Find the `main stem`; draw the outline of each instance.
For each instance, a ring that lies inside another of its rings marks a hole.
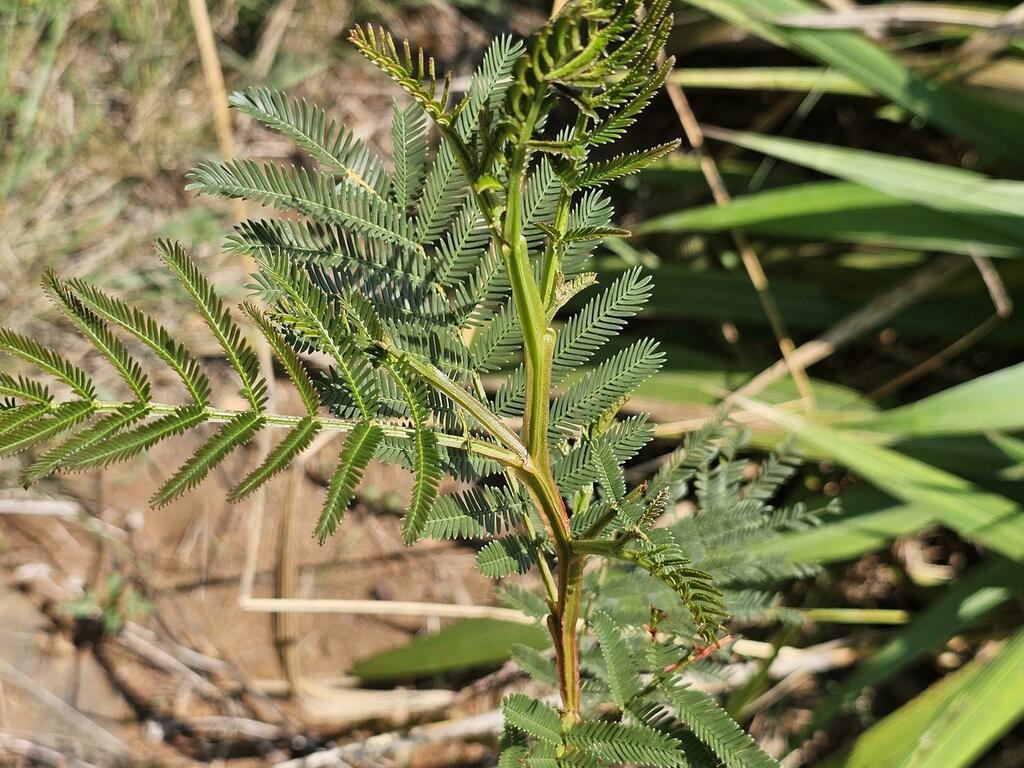
[[[522,199],[529,143],[536,125],[542,100],[537,97],[524,121],[509,165],[506,204],[502,226],[502,253],[523,335],[526,394],[522,438],[528,452],[528,462],[517,473],[526,486],[555,546],[558,568],[557,598],[551,606],[548,625],[554,643],[562,704],[568,722],[579,720],[580,684],[577,626],[580,608],[584,559],[573,552],[567,510],[551,470],[548,442],[552,362],[557,332],[549,325],[546,298],[535,276],[522,228]],[[545,284],[559,266],[551,261],[543,265]]]
[[[550,589],[548,626],[554,643],[563,709],[568,723],[579,721],[580,681],[577,626],[579,618],[585,554],[573,552],[568,513],[552,472],[548,446],[552,360],[557,335],[548,322],[547,311],[559,267],[557,251],[553,248],[544,254],[540,286],[535,277],[522,227],[523,188],[528,159],[528,144],[536,127],[544,99],[538,92],[523,122],[508,167],[506,202],[503,211],[490,194],[476,185],[481,171],[475,167],[471,153],[458,134],[449,128],[442,129],[467,177],[472,180],[471,189],[501,250],[522,332],[526,389],[522,438],[527,454],[525,461],[511,469],[527,490],[554,546],[557,559],[557,587],[553,595]],[[563,232],[568,222],[569,196],[560,198],[555,225]]]

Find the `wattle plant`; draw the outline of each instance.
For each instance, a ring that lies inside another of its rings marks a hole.
[[[177,243],[159,242],[159,256],[188,292],[241,382],[245,407],[231,411],[211,403],[212,384],[190,351],[149,315],[81,280],[44,276],[46,291],[125,381],[130,398],[103,401],[87,373],[57,353],[14,331],[0,330],[0,347],[62,381],[72,396],[59,402],[44,383],[1,373],[0,449],[5,456],[48,444],[22,472],[26,484],[59,470],[83,471],[130,459],[166,439],[212,424],[221,425],[154,495],[154,504],[165,504],[201,483],[214,467],[264,429],[278,428],[284,434],[259,465],[237,481],[230,499],[242,500],[288,466],[324,430],[346,433],[314,535],[322,541],[336,531],[370,460],[398,463],[414,472],[415,482],[402,526],[407,545],[425,538],[489,538],[478,554],[481,571],[493,578],[538,568],[544,587],[543,601],[519,594],[522,607],[545,614],[554,649],[553,666],[540,654],[519,654],[523,667],[558,686],[558,705],[517,693],[506,698],[502,765],[774,766],[767,754],[683,674],[719,642],[728,601],[764,613],[771,599],[739,587],[800,572],[798,567],[742,555],[744,543],[814,519],[806,510],[774,511],[769,500],[793,468],[780,458],[739,497],[739,474],[718,424],[674,453],[651,482],[630,487],[621,468],[653,438],[646,416],[616,417],[633,390],[663,363],[656,342],[640,340],[597,362],[596,355],[642,309],[652,287],[639,268],[627,271],[564,322],[554,320],[566,303],[597,283],[586,259],[601,239],[622,236],[602,187],[670,153],[676,142],[626,154],[609,153],[663,84],[672,63],[658,58],[671,26],[667,0],[572,0],[525,44],[502,37],[491,45],[465,96],[455,101],[432,60],[370,27],[352,30],[352,44],[413,97],[408,106],[395,106],[393,170],[320,109],[264,89],[234,94],[234,107],[294,140],[318,167],[314,170],[241,161],[202,164],[190,174],[192,190],[269,206],[294,216],[248,221],[236,227],[227,246],[256,263],[257,296],[240,308],[263,337],[303,399],[303,415],[271,414],[257,353],[200,269]],[[176,405],[153,402],[147,369],[131,355],[141,342],[179,377],[188,400]],[[656,525],[693,478],[704,506],[701,514],[674,526]],[[640,603],[610,599],[601,588],[624,581]],[[468,490],[439,497],[439,483],[445,474],[471,485]],[[596,582],[583,574],[590,562],[619,564]],[[696,560],[727,574],[724,595]],[[484,388],[484,375],[507,373],[493,395]],[[310,369],[310,351],[330,362],[323,372]],[[713,541],[733,548],[708,559]],[[637,574],[660,587],[652,591],[633,582]],[[436,150],[428,144],[428,121],[435,128]]]

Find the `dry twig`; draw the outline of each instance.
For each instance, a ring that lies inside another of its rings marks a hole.
[[[801,367],[808,368],[830,356],[837,350],[874,328],[886,322],[919,299],[947,282],[966,268],[966,264],[962,257],[950,256],[937,261],[913,274],[906,280],[849,315],[816,339],[801,345],[794,353],[793,357]],[[753,397],[786,375],[788,370],[785,360],[780,360],[756,376],[730,396],[730,400],[740,396]]]
[[[973,27],[985,29],[1002,29],[1010,26],[1013,32],[1020,31],[1021,23],[1018,19],[1007,26],[1002,15],[991,11],[934,3],[907,2],[889,4],[882,6],[860,7],[834,13],[820,12],[788,14],[772,19],[773,23],[789,27],[815,29],[864,29],[910,25],[951,25]]]
[[[793,357],[795,347],[773,294],[759,258],[742,230],[732,230],[731,234],[748,275],[757,292],[760,302],[772,329],[787,367],[806,406],[813,406],[814,398],[809,380],[802,366]],[[712,192],[716,204],[722,206],[730,204],[731,198],[715,161],[706,147],[704,133],[693,112],[684,91],[678,85],[668,82],[665,86],[688,141],[699,159],[702,172]]]

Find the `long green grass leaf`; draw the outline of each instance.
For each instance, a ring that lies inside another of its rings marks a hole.
[[[821,768],[873,768],[883,765],[899,768],[965,768],[972,765],[987,751],[1024,716],[1024,698],[1019,695],[1024,682],[1024,633],[1020,632],[992,654],[984,654],[952,674],[943,678],[860,735],[850,748],[839,756],[825,762]]]
[[[874,189],[880,192],[962,217],[983,216],[978,222],[1024,242],[1024,223],[1019,214],[1024,201],[1024,182],[996,180],[972,171],[892,155],[811,142],[722,129],[707,129],[707,135],[753,150]]]
[[[878,488],[907,503],[925,505],[932,509],[938,521],[969,539],[975,539],[1012,558],[1024,560],[1024,513],[1019,504],[1003,496],[981,489],[964,479],[890,449],[865,442],[847,433],[763,406],[755,406],[757,411],[790,430],[800,438],[863,476]]]
[[[816,710],[813,727],[821,727],[858,696],[864,688],[879,684],[924,655],[939,647],[952,636],[964,630],[1015,595],[1024,579],[1024,565],[1015,561],[998,558],[976,566],[934,600],[908,625],[846,678],[823,706]]]
[[[994,257],[1019,257],[1024,254],[1024,242],[992,225],[989,219],[1000,218],[994,214],[974,213],[969,217],[955,217],[929,207],[847,181],[815,181],[739,196],[725,206],[711,205],[687,208],[650,219],[634,227],[636,233],[672,232],[676,233],[723,232],[739,228],[755,235],[814,241],[845,242],[869,245],[928,250],[969,255],[981,252]]]
[[[857,423],[854,428],[910,436],[973,434],[995,430],[1013,431],[1024,428],[1024,363],[1019,363],[948,389],[911,404],[879,413],[868,420]]]
[[[771,23],[772,18],[821,10],[820,6],[806,0],[685,0],[690,5],[699,7],[775,44],[802,52],[848,76],[865,87],[951,134],[962,136],[989,155],[1016,163],[1024,154],[1024,143],[1019,130],[1021,118],[1019,110],[954,85],[936,82],[919,74],[906,65],[893,53],[856,31],[788,28]]]

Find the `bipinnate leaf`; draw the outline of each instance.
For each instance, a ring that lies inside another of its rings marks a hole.
[[[178,471],[167,480],[151,499],[153,506],[163,506],[187,491],[199,485],[211,470],[224,460],[232,451],[251,440],[264,426],[265,418],[263,414],[251,411],[247,411],[238,414],[228,421],[195,452],[181,467]]]
[[[163,440],[183,433],[208,420],[205,409],[196,405],[180,407],[156,420],[128,432],[112,436],[79,451],[68,457],[67,463],[70,468],[80,470],[98,467],[103,467],[129,459],[152,447]]]
[[[684,758],[678,740],[667,734],[644,725],[597,720],[590,720],[574,727],[567,736],[567,742],[604,762],[619,765],[629,764],[654,768],[674,768],[682,764]]]
[[[7,328],[0,328],[0,350],[10,354],[34,365],[64,382],[83,400],[92,400],[96,397],[95,387],[90,377],[82,370],[58,354],[26,336]]]
[[[146,416],[149,410],[148,403],[130,403],[122,406],[112,413],[74,434],[63,442],[47,451],[21,473],[20,482],[27,487],[42,478],[56,471],[67,462],[68,458],[85,449],[120,432]]]
[[[53,396],[45,385],[37,381],[20,376],[15,377],[5,373],[0,372],[0,395],[33,403],[46,405],[52,402]]]
[[[76,278],[64,283],[80,300],[99,316],[121,327],[147,346],[176,373],[197,405],[207,405],[211,392],[211,386],[208,378],[187,348],[172,337],[170,333],[151,316],[121,300],[107,294],[89,283]]]
[[[157,249],[163,261],[176,276],[193,300],[200,313],[224,352],[226,358],[241,380],[244,394],[253,411],[262,411],[268,399],[267,384],[261,373],[259,358],[206,277],[178,243],[167,241],[158,241]]]
[[[343,517],[367,466],[374,456],[383,436],[382,428],[367,421],[362,421],[350,433],[341,451],[338,463],[329,484],[321,515],[313,533],[321,545],[334,533]]]
[[[532,736],[547,744],[556,745],[561,742],[561,723],[559,713],[553,708],[541,701],[520,693],[514,693],[504,698],[503,709],[506,725],[521,732]]]
[[[669,700],[680,721],[686,725],[702,743],[709,747],[727,768],[778,768],[778,764],[705,692],[684,684],[664,686]]]
[[[508,536],[488,542],[477,554],[477,564],[481,572],[489,578],[499,578],[517,573],[522,574],[529,570],[538,557],[536,548],[532,541],[526,537],[518,534],[513,534]]]
[[[34,410],[20,412],[24,414],[31,414],[28,419],[23,420],[16,426],[9,427],[0,434],[0,456],[10,456],[25,450],[36,444],[50,439],[73,428],[90,417],[95,411],[95,406],[92,402],[82,401],[72,401],[58,405],[46,413],[46,406],[23,406]],[[35,411],[37,407],[44,410]]]
[[[235,502],[243,499],[255,491],[277,474],[285,470],[304,449],[308,447],[322,427],[321,423],[310,415],[300,421],[298,425],[288,432],[270,452],[261,464],[249,473],[229,494],[229,501]]]
[[[607,674],[607,681],[615,703],[623,709],[640,691],[640,671],[624,637],[622,628],[606,612],[598,611],[590,618],[590,625],[598,639]]]
[[[98,315],[87,308],[81,300],[52,272],[46,272],[43,277],[43,286],[57,305],[72,321],[100,353],[104,355],[131,389],[138,401],[148,402],[151,389],[149,380],[138,361],[131,356],[121,341]]]

